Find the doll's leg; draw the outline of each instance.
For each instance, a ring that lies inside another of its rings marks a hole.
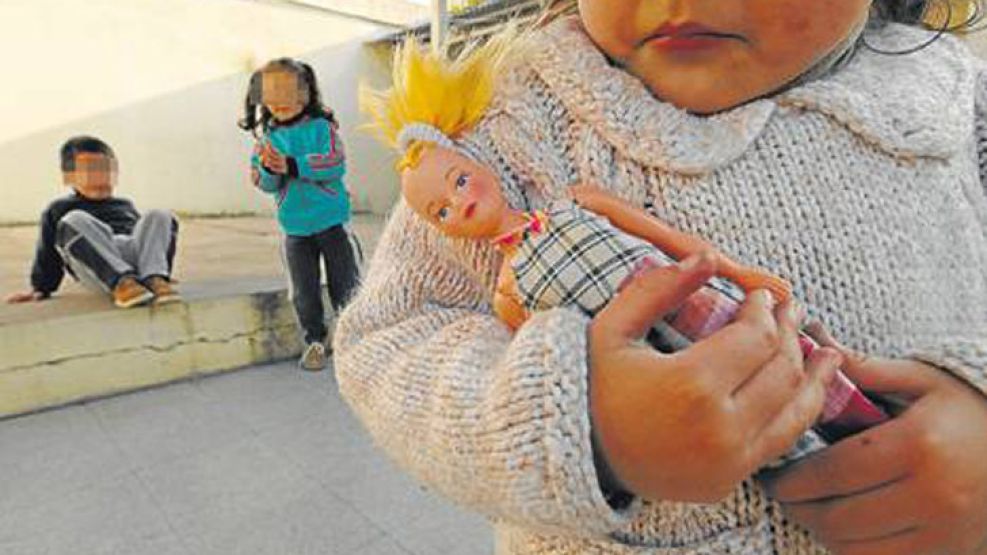
[[[777,303],[782,303],[792,298],[792,287],[787,281],[764,270],[758,268],[743,266],[722,255],[718,260],[718,267],[717,274],[735,283],[748,294],[759,289],[764,289],[770,292]]]
[[[778,303],[782,303],[792,298],[792,286],[785,280],[765,270],[741,265],[725,257],[720,257],[716,274],[735,283],[748,294],[759,289],[766,289]]]

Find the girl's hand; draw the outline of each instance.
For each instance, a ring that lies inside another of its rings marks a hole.
[[[706,282],[716,271],[714,260],[709,254],[690,258],[678,266],[654,269],[640,275],[594,318],[589,331],[591,418],[602,454],[621,485],[637,495],[654,500],[712,502],[720,500],[764,464],[785,453],[821,413],[825,388],[843,359],[835,349],[818,349],[804,365],[797,341],[798,312],[790,302],[773,308],[769,293],[758,290],[747,299],[735,321],[708,338],[676,354],[666,355],[639,341],[653,324]]]
[[[268,142],[264,145],[260,155],[262,165],[273,173],[281,175],[286,174],[288,170],[287,159],[284,155],[279,152]]]
[[[40,292],[34,291],[27,291],[25,292],[18,292],[8,295],[5,300],[9,304],[16,304],[43,300],[44,296]]]
[[[987,555],[987,398],[944,372],[922,363],[906,360],[869,359],[848,351],[844,372],[863,389],[912,401],[909,407],[895,419],[845,440],[766,480],[770,493],[784,505],[787,516],[811,530],[835,555],[924,555],[928,554]]]

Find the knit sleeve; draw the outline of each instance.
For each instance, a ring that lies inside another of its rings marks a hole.
[[[984,68],[981,73],[976,82],[975,100],[975,138],[976,150],[979,168],[980,180],[983,187],[984,194],[987,195],[987,68]]]
[[[922,347],[912,353],[912,358],[922,361],[947,371],[958,378],[970,384],[978,390],[987,395],[987,334],[982,333],[965,337],[958,337],[932,345]]]
[[[978,330],[965,337],[958,337],[932,345],[921,347],[912,354],[914,358],[946,370],[987,394],[987,330]],[[975,210],[979,205],[981,219],[984,223],[984,233],[987,234],[987,71],[982,71],[976,83],[975,108],[975,140],[982,192],[986,197],[974,201]]]
[[[34,262],[32,267],[30,279],[33,290],[47,297],[57,290],[63,279],[65,271],[63,260],[56,250],[56,231],[58,222],[55,216],[55,211],[53,207],[49,207],[41,216],[39,234]]]
[[[380,241],[360,292],[340,317],[334,343],[339,390],[381,448],[418,479],[448,497],[491,518],[572,536],[603,536],[626,524],[639,505],[621,512],[611,508],[601,493],[593,461],[587,393],[586,318],[574,312],[556,310],[537,314],[514,335],[490,314],[488,285],[482,285],[495,267],[492,255],[457,257],[453,248],[399,203]]]

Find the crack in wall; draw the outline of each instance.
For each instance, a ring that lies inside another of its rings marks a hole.
[[[191,340],[173,342],[166,345],[146,344],[91,353],[77,354],[49,360],[39,361],[34,363],[9,367],[0,369],[0,375],[36,368],[58,366],[67,362],[79,360],[96,359],[118,355],[146,351],[150,351],[158,353],[166,353],[184,347],[199,344],[221,345],[231,343],[239,339],[248,338],[253,338],[263,343],[263,353],[270,358],[274,351],[274,344],[280,344],[278,337],[285,332],[296,327],[293,323],[274,326],[264,326],[218,338],[198,337]]]

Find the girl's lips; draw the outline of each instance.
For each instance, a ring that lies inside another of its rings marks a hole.
[[[693,35],[689,36],[666,36],[656,37],[648,41],[648,45],[654,48],[671,51],[699,51],[714,48],[723,43],[723,37],[712,35]]]
[[[475,202],[469,204],[464,211],[464,218],[467,219],[471,218],[475,212],[476,208],[476,203]]]
[[[741,36],[721,32],[700,24],[686,22],[684,23],[665,23],[644,39],[640,44],[663,50],[687,52],[692,51],[697,51],[714,48],[722,45],[724,40],[742,40]]]

